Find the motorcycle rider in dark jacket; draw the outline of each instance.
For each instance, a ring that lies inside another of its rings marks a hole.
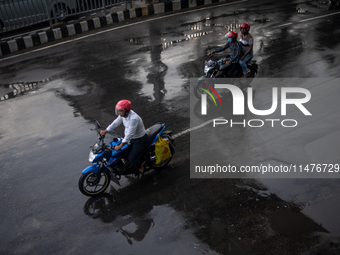
[[[228,32],[225,36],[228,38],[228,42],[222,47],[216,50],[212,51],[208,53],[208,56],[212,56],[215,53],[221,52],[227,49],[228,48],[230,48],[231,52],[229,56],[226,60],[225,64],[221,64],[220,67],[219,71],[221,71],[216,75],[218,76],[221,72],[227,73],[228,77],[234,77],[235,75],[235,71],[240,68],[239,62],[242,48],[240,44],[237,40],[238,34],[236,31],[230,31],[232,32]]]

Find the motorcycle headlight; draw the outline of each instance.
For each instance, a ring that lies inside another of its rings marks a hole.
[[[204,69],[204,71],[206,74],[209,70],[210,68],[207,64]]]
[[[97,154],[94,154],[91,150],[89,156],[89,161],[92,163],[95,158],[96,158]]]
[[[90,152],[89,157],[89,161],[92,163],[94,159],[95,159],[98,154],[102,153],[104,149],[101,147],[103,146],[101,146],[96,143],[92,148],[92,150]]]
[[[103,151],[103,147],[96,143],[92,148],[92,150],[91,151],[95,154],[99,154]]]

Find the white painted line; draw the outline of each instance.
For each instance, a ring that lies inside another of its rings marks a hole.
[[[287,23],[273,27],[276,28],[286,26],[288,26],[294,23],[291,22],[289,23]]]
[[[325,17],[334,15],[339,14],[340,14],[340,12],[335,12],[337,13],[333,13],[329,14],[316,17],[303,20],[299,21],[302,22],[303,22],[317,19]]]
[[[109,32],[120,29],[129,27],[135,25],[137,25],[153,21],[162,19],[181,15],[197,11],[214,8],[218,8],[222,6],[226,6],[240,3],[250,1],[248,0],[240,0],[240,1],[229,3],[224,4],[216,6],[212,6],[199,9],[192,10],[164,16],[137,22],[135,23],[127,24],[122,26],[116,27],[102,31],[88,35],[80,37],[70,40],[62,42],[45,47],[34,50],[20,54],[13,56],[8,56],[10,57],[0,59],[0,62],[6,60],[14,58],[32,53],[55,47],[68,43],[84,39],[90,37]]]
[[[299,21],[300,23],[304,22],[318,19],[334,15],[339,14],[340,14],[340,12],[337,12],[333,13],[325,15],[320,16],[307,19],[306,19]],[[287,26],[294,24],[291,22],[283,24],[273,27],[275,28]]]
[[[213,122],[215,120],[213,119],[210,120],[205,122],[198,126],[191,128],[188,129],[174,135],[173,138],[176,138],[183,135],[195,130],[199,129]],[[218,117],[218,119],[222,119],[224,117]]]

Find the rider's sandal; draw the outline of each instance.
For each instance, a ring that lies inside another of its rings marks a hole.
[[[145,172],[138,171],[138,175],[137,179],[139,180],[143,177],[144,173]]]

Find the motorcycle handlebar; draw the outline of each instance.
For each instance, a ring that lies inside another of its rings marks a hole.
[[[105,144],[104,141],[105,135],[100,135],[102,134],[98,133],[99,144],[104,145]]]

